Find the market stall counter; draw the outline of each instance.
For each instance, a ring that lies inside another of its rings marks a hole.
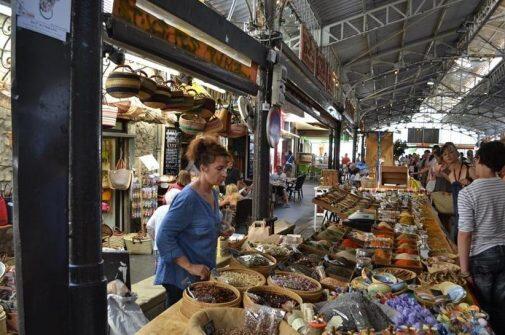
[[[454,244],[448,239],[435,212],[424,194],[403,191],[361,192],[349,197],[348,190],[342,189],[328,193],[318,201],[322,204],[345,215],[352,208],[360,208],[366,203],[376,205],[377,221],[368,232],[345,226],[340,222],[329,222],[307,240],[302,240],[294,235],[246,241],[235,251],[229,264],[213,272],[210,281],[191,284],[184,294],[183,299],[146,325],[138,334],[184,334],[190,318],[200,316],[208,307],[223,308],[220,313],[225,313],[229,308],[244,307],[243,316],[263,308],[270,308],[270,314],[281,311],[285,322],[295,334],[382,334],[386,335],[475,334],[494,334],[487,323],[488,315],[478,306],[470,288],[461,274]],[[239,334],[260,334],[252,331]],[[208,334],[222,334],[217,331]]]

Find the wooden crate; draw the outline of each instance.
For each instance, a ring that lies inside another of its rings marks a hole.
[[[381,185],[391,184],[399,186],[403,186],[407,187],[408,183],[408,168],[404,166],[382,166],[381,177]]]
[[[339,184],[339,180],[338,171],[334,169],[323,169],[322,172],[321,176],[321,181],[320,185],[323,186],[336,186]]]

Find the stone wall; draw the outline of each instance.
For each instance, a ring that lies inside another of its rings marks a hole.
[[[135,140],[135,157],[139,157],[145,155],[152,154],[158,161],[161,166],[162,140],[162,126],[155,124],[148,123],[144,122],[137,122],[134,124]]]
[[[0,94],[0,183],[12,181],[12,129],[11,118],[10,99],[5,96]]]

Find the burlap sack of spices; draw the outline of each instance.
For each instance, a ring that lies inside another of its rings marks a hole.
[[[218,334],[232,334],[236,331],[245,329],[245,318],[246,310],[241,308],[208,308],[194,314],[189,321],[184,335],[205,335],[204,327],[214,326],[215,331],[219,331]],[[297,335],[299,334],[284,321],[279,324],[278,333],[280,335]],[[212,326],[210,322],[210,321],[212,321]]]

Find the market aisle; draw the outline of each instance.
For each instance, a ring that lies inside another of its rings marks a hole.
[[[300,201],[295,202],[290,200],[290,208],[274,208],[274,216],[278,217],[279,220],[284,220],[295,224],[295,233],[304,235],[302,237],[307,237],[311,235],[313,231],[312,225],[313,221],[314,206],[312,202],[314,195],[314,187],[317,185],[313,182],[306,182],[303,187],[304,198]]]

